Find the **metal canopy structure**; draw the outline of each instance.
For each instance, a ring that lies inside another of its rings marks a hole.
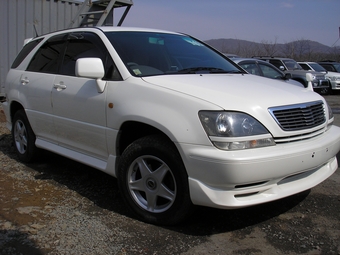
[[[124,20],[133,4],[132,0],[85,0],[81,3],[80,1],[64,0],[67,2],[73,3],[77,3],[82,4],[78,12],[69,25],[68,28],[82,27],[93,26],[113,26],[114,16],[114,10],[117,8],[126,8],[122,15],[117,24],[117,26],[121,26]]]
[[[0,0],[0,21],[1,25],[0,50],[0,98],[4,93],[5,80],[8,71],[11,65],[18,53],[22,48],[25,39],[63,29],[90,26],[121,26],[124,20],[133,4],[132,0]],[[118,24],[113,23],[118,21]]]

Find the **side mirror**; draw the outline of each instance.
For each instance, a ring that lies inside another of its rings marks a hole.
[[[93,79],[97,79],[97,84],[98,92],[102,93],[104,90],[106,85],[106,81],[103,81],[102,78],[104,77],[105,73],[104,67],[101,59],[99,58],[81,58],[76,61],[75,71],[76,75],[76,76],[81,77]]]
[[[307,87],[307,91],[308,90],[314,91],[313,88],[312,82],[314,77],[313,74],[309,73],[306,73],[306,79],[308,83]]]
[[[284,66],[280,66],[279,68],[282,72],[283,71],[285,70]]]

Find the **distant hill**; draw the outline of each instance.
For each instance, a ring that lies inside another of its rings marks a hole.
[[[289,57],[294,58],[298,60],[308,60],[305,58],[311,58],[315,60],[321,60],[324,58],[331,58],[339,61],[340,55],[340,47],[330,47],[314,41],[308,40],[300,40],[287,43],[283,44],[275,43],[258,43],[244,40],[232,39],[211,39],[211,40],[204,41],[211,46],[224,53],[236,54],[242,57],[261,56],[278,56]]]

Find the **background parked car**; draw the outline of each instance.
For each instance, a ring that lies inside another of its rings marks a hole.
[[[285,73],[273,65],[265,61],[260,60],[252,58],[233,58],[232,60],[244,69],[249,73],[252,74],[269,78],[276,79],[298,86],[304,87],[304,85],[299,82],[292,79],[291,80],[291,76],[289,73]]]
[[[306,77],[306,75],[307,71],[302,68],[294,59],[277,57],[265,57],[261,56],[259,57],[252,57],[259,59],[264,60],[272,64],[278,68],[282,71],[286,73],[290,73],[293,79],[303,84],[306,88],[308,84]],[[308,72],[313,74],[314,78],[312,82],[314,91],[319,92],[317,93],[322,93],[322,89],[327,88],[329,88],[329,83],[328,79],[326,79],[325,75],[322,73],[312,71],[308,71]]]
[[[319,64],[325,68],[326,70],[334,72],[340,72],[340,63],[333,61],[322,61],[317,63]]]
[[[225,53],[222,54],[224,55],[231,59],[238,58],[239,58],[241,57],[235,54]]]
[[[315,62],[298,62],[301,67],[305,70],[312,71],[316,71],[320,72],[325,73],[325,77],[329,80],[330,84],[329,89],[324,88],[324,93],[322,94],[330,94],[334,91],[332,90],[340,90],[340,73],[329,71],[327,71],[324,67],[319,64]]]

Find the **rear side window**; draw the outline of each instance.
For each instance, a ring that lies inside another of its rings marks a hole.
[[[45,43],[40,48],[32,59],[26,71],[39,72],[46,73],[57,74],[59,70],[59,65],[62,59],[65,49],[66,42],[65,37],[68,35],[59,35],[51,38]]]
[[[282,62],[278,60],[269,60],[269,62],[278,68],[280,68],[280,66],[283,66]]]
[[[11,68],[17,68],[30,52],[44,39],[42,37],[41,39],[35,40],[30,42],[26,44],[17,56],[12,65]]]

